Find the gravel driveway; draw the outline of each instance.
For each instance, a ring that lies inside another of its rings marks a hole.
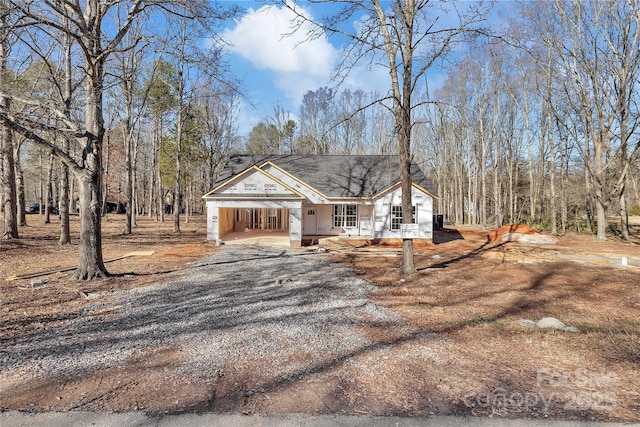
[[[409,327],[391,311],[370,303],[366,296],[376,288],[355,276],[350,270],[331,262],[325,254],[255,246],[225,246],[187,269],[179,280],[124,291],[89,294],[88,303],[80,316],[61,321],[54,327],[15,337],[0,350],[0,407],[29,407],[16,390],[45,390],[32,409],[141,409],[176,411],[186,410],[251,411],[269,406],[273,410],[294,411],[291,399],[310,400],[309,394],[300,388],[302,380],[316,384],[311,387],[322,401],[329,392],[344,400],[335,389],[345,388],[356,370],[359,375],[374,375],[375,363],[353,366],[353,358],[381,349],[380,337],[373,338],[365,331],[371,326],[393,332],[393,340],[406,336],[412,339],[430,339]],[[331,403],[324,401],[327,410],[341,410]],[[323,387],[333,388],[322,396],[317,391]],[[339,385],[325,377],[332,372]]]

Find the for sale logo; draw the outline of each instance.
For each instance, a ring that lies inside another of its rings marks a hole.
[[[608,372],[603,369],[599,371],[593,371],[588,369],[580,368],[573,371],[563,371],[547,368],[542,368],[537,370],[536,378],[538,387],[555,390],[564,395],[564,409],[572,411],[590,410],[603,411],[614,409],[616,405],[616,398],[614,389],[617,384],[618,378],[614,372]]]
[[[540,410],[544,413],[548,413],[551,407],[557,404],[567,411],[583,411],[587,410],[600,411],[608,411],[616,408],[616,400],[615,389],[618,379],[616,373],[603,370],[595,371],[581,368],[573,371],[565,371],[549,368],[541,368],[536,371],[536,390],[510,391],[504,388],[499,387],[480,393],[467,393],[462,400],[467,407],[489,409],[496,413],[506,410],[522,409],[529,410]]]

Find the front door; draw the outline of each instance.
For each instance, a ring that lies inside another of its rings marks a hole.
[[[303,208],[305,213],[304,217],[303,228],[303,235],[317,235],[317,217],[315,208]]]

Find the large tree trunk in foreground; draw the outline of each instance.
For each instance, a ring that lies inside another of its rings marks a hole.
[[[409,224],[413,223],[412,188],[412,178],[410,173],[411,163],[408,144],[400,143],[401,163],[400,167],[402,198],[402,224]],[[413,239],[407,239],[403,238],[402,247],[402,256],[401,273],[407,275],[415,274],[417,272],[414,260]]]
[[[403,108],[401,114],[401,119],[402,127],[398,133],[400,158],[400,171],[402,195],[402,224],[410,224],[414,223],[413,216],[412,189],[411,162],[411,128],[410,105],[410,91],[406,86],[404,89]],[[417,273],[414,260],[413,239],[404,239],[403,237],[401,274],[409,275]],[[405,81],[410,81],[408,76],[404,76]],[[410,73],[411,67],[408,67]]]
[[[18,239],[18,227],[14,155],[12,132],[9,126],[0,126],[0,157],[2,174],[1,181],[3,195],[2,199],[4,214],[4,224],[3,239]],[[9,52],[9,46],[6,33],[0,36],[0,90],[4,90],[7,86],[6,84],[7,66],[7,59]],[[0,111],[4,113],[8,113],[10,108],[10,101],[8,97],[0,96]],[[6,15],[3,14],[0,18],[0,28],[5,32],[7,27],[6,22]]]
[[[79,263],[76,275],[77,279],[86,280],[109,275],[103,263],[101,236],[102,199],[102,148],[104,139],[103,102],[103,88],[101,78],[104,68],[104,62],[98,60],[94,65],[96,74],[87,78],[85,108],[86,144],[83,151],[84,167],[79,177],[80,205],[80,246]],[[100,51],[98,42],[92,45],[96,52]],[[93,57],[98,57],[97,52]]]
[[[608,226],[608,222],[606,212],[607,214],[607,206],[603,203],[601,199],[596,198],[595,202],[596,204],[597,226],[597,240],[602,241],[607,241],[606,232]]]
[[[0,126],[0,135],[2,170],[2,185],[3,197],[2,197],[4,212],[4,226],[3,239],[18,239],[18,225],[16,195],[16,187],[12,137],[12,132],[8,127]],[[7,108],[9,103],[6,98],[0,101],[1,105],[0,108]]]
[[[101,193],[100,178],[99,174],[94,173],[87,179],[83,177],[79,181],[80,203],[80,233],[79,264],[76,273],[76,277],[81,280],[87,280],[95,278],[109,276],[103,262],[101,238]]]

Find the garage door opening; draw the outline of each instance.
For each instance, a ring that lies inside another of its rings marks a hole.
[[[289,209],[259,208],[234,208],[234,222],[233,231],[259,230],[289,231]]]
[[[219,233],[221,240],[228,244],[231,243],[253,243],[284,244],[289,245],[289,228],[290,214],[289,209],[283,208],[220,208]]]

